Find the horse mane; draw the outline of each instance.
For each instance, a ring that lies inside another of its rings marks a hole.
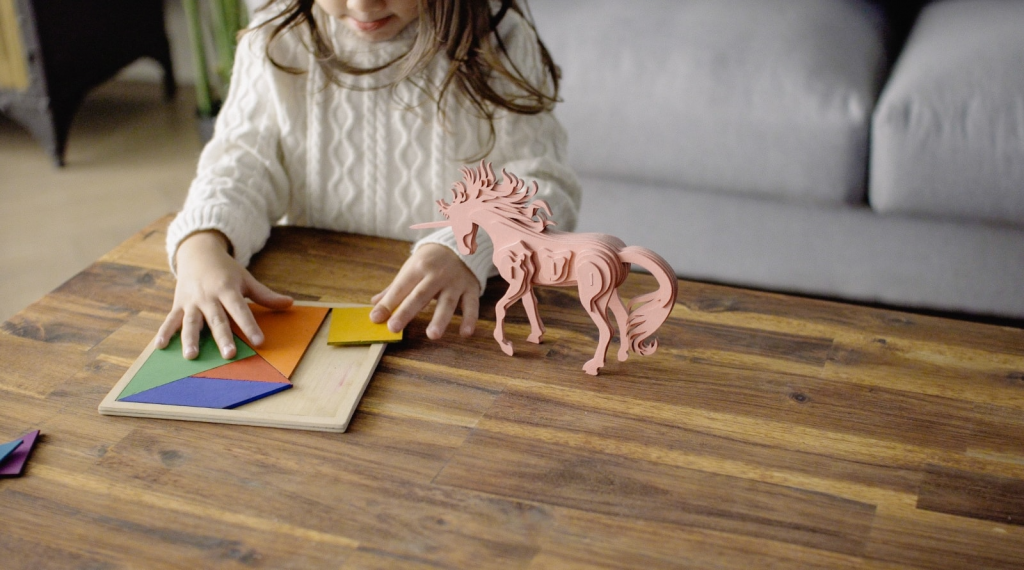
[[[547,226],[556,224],[550,219],[551,211],[545,200],[533,200],[539,188],[536,181],[524,189],[525,182],[502,168],[503,179],[501,183],[496,182],[491,164],[482,161],[477,168],[462,167],[463,181],[455,183],[452,188],[453,200],[450,205],[441,200],[437,202],[441,212],[445,217],[449,219],[449,208],[454,205],[475,203],[486,204],[491,209],[497,211],[509,220],[537,233],[542,232]]]

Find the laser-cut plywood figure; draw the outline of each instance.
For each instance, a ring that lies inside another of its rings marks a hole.
[[[599,329],[600,337],[594,357],[582,367],[585,372],[595,376],[603,366],[612,334],[608,310],[614,315],[620,336],[619,361],[626,361],[629,350],[642,355],[652,355],[658,347],[658,340],[651,337],[671,313],[677,293],[675,273],[664,259],[649,249],[626,245],[620,238],[598,233],[570,233],[551,229],[550,208],[544,200],[531,200],[539,190],[536,181],[524,189],[524,181],[502,169],[503,181],[497,182],[490,164],[482,162],[477,168],[462,168],[464,180],[452,186],[453,200],[451,204],[438,199],[439,210],[447,220],[413,225],[414,229],[449,227],[453,229],[459,249],[464,254],[475,253],[477,231],[481,228],[489,235],[494,245],[493,260],[500,274],[509,284],[509,289],[497,304],[494,337],[506,354],[513,355],[513,346],[504,335],[504,320],[508,307],[522,299],[531,327],[530,342],[541,343],[545,330],[539,316],[533,285],[577,286],[581,303]],[[633,262],[654,274],[659,286],[658,290],[632,299],[627,310],[617,292],[628,275]]]

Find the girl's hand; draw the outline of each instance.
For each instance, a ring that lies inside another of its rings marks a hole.
[[[257,280],[228,253],[230,243],[222,233],[215,231],[204,231],[191,235],[181,243],[176,254],[178,274],[173,307],[158,331],[155,341],[157,349],[165,349],[174,333],[180,329],[183,355],[185,359],[195,359],[199,353],[198,344],[204,321],[208,324],[223,357],[229,359],[235,357],[236,349],[230,324],[232,319],[254,345],[261,345],[264,339],[245,298],[272,309],[285,309],[292,305],[292,298],[272,291]]]
[[[442,337],[450,322],[457,306],[461,306],[462,320],[460,335],[467,338],[473,334],[478,317],[480,288],[478,280],[457,255],[449,248],[436,244],[425,244],[419,248],[404,264],[390,285],[371,299],[375,306],[370,315],[371,320],[376,323],[387,321],[388,328],[393,332],[401,331],[434,297],[438,300],[433,316],[426,330],[427,337],[435,341]]]

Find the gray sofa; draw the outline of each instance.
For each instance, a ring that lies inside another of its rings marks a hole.
[[[563,73],[563,103],[557,112],[570,134],[570,159],[584,183],[584,200],[579,230],[609,233],[662,253],[681,277],[781,291],[916,308],[1024,318],[1024,0],[941,0],[926,4],[901,35],[898,3],[834,0],[530,0],[536,24]]]

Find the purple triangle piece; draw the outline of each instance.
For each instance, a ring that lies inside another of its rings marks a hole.
[[[29,456],[35,445],[38,436],[40,432],[37,430],[23,436],[21,445],[14,450],[0,466],[0,477],[19,477],[23,472],[24,468]]]
[[[257,381],[214,379],[216,378],[188,377],[123,398],[119,401],[143,403],[185,406],[220,409],[230,409],[262,398],[292,387],[291,383],[276,383]]]

